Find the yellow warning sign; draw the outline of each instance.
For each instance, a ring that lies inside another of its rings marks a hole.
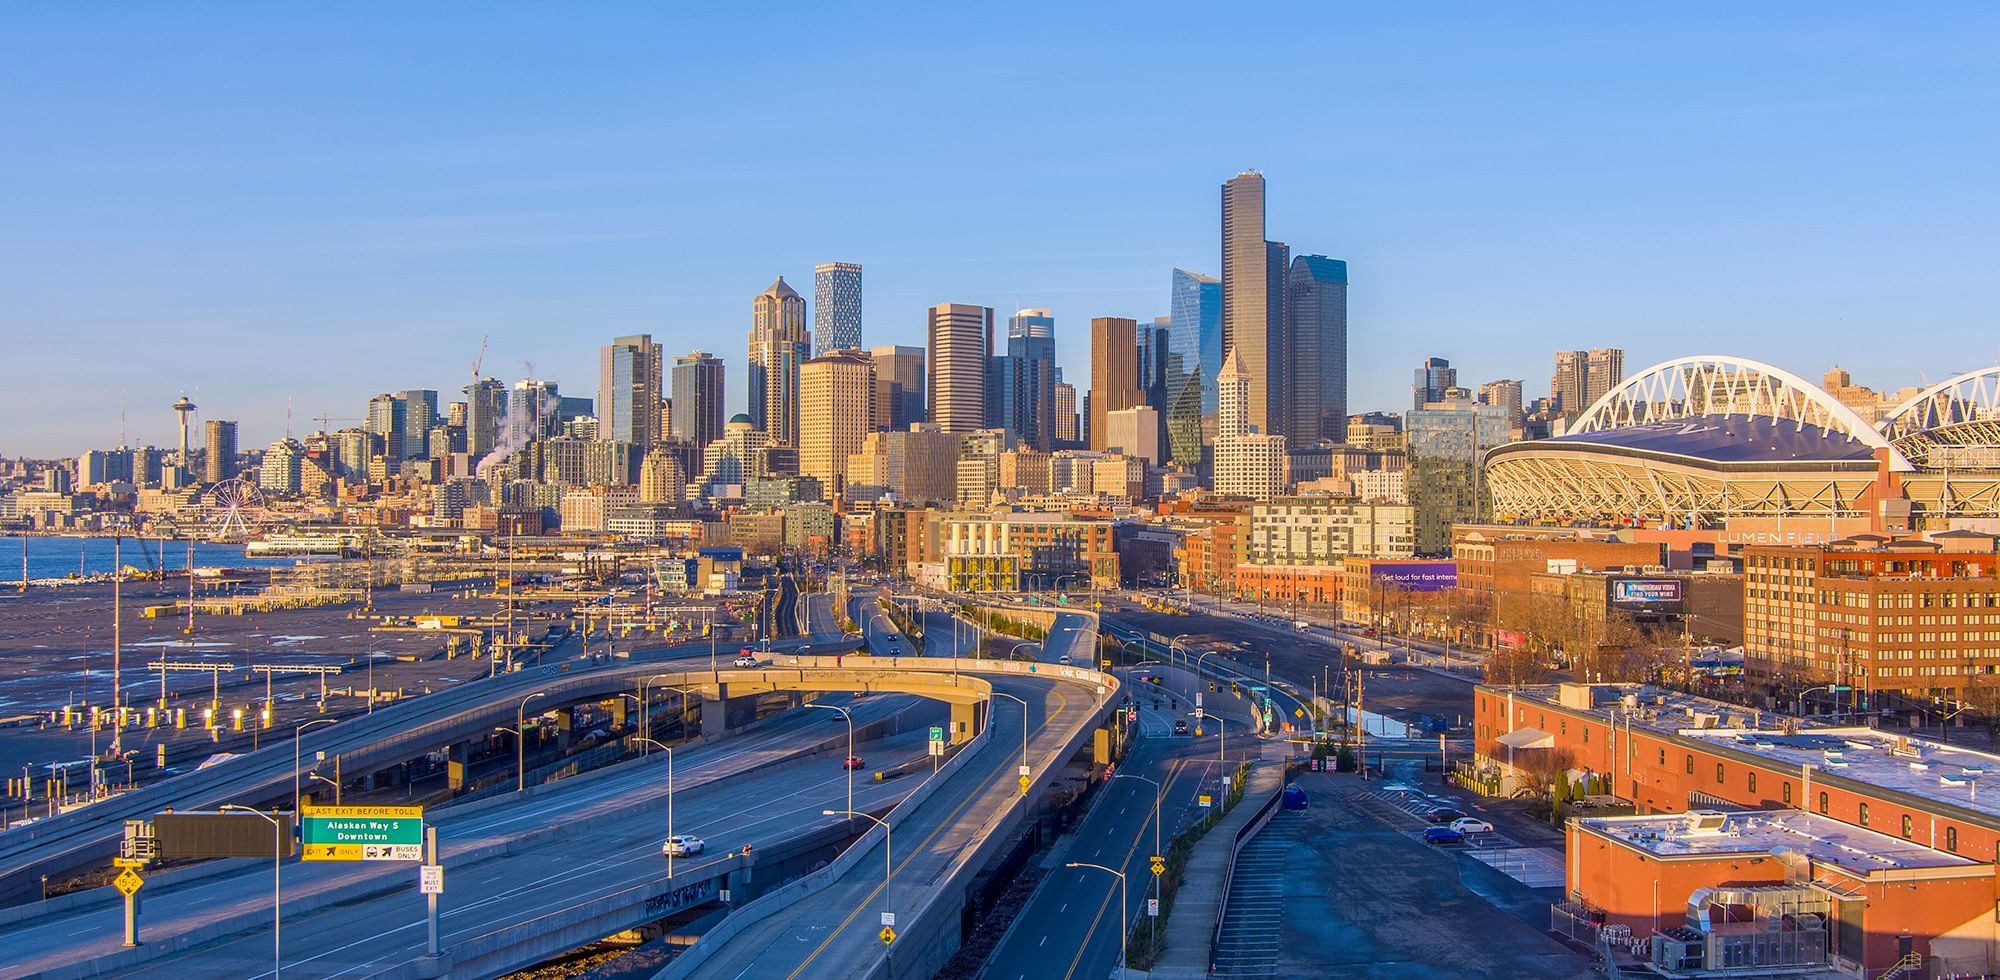
[[[896,937],[896,933],[893,927],[884,926],[880,931],[879,936],[881,941],[884,945],[888,945],[892,943]]]
[[[1166,863],[1164,857],[1160,855],[1152,855],[1150,862],[1151,873],[1156,877],[1163,875],[1166,868]]]
[[[1026,776],[1020,776],[1018,780],[1021,791],[1024,796],[1028,793],[1030,786],[1030,779]]]
[[[127,867],[114,880],[114,885],[122,895],[129,898],[135,894],[143,886],[143,879],[131,869]]]

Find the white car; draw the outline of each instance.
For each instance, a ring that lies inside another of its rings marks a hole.
[[[1470,835],[1492,833],[1494,829],[1493,825],[1489,822],[1469,817],[1462,817],[1451,822],[1448,826],[1453,830],[1461,834]]]
[[[691,835],[678,835],[667,838],[662,847],[663,856],[682,858],[701,854],[705,849],[705,843],[701,838]]]
[[[746,655],[737,657],[733,662],[735,667],[740,668],[755,668],[761,666],[760,661],[754,657]]]

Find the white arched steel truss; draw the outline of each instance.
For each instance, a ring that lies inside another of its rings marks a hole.
[[[1633,518],[1681,528],[1717,528],[1736,518],[1865,518],[1870,512],[1869,495],[1876,477],[1873,464],[1848,462],[1821,469],[1797,467],[1747,472],[1722,471],[1693,461],[1674,461],[1602,452],[1592,446],[1557,443],[1518,444],[1498,449],[1487,457],[1485,472],[1494,514],[1504,519],[1522,518],[1613,522]]]
[[[1604,430],[1712,415],[1737,415],[1766,418],[1815,426],[1825,431],[1845,435],[1874,449],[1889,449],[1892,470],[1909,470],[1909,463],[1874,426],[1818,386],[1781,368],[1747,359],[1723,355],[1699,355],[1660,362],[1622,381],[1589,406],[1567,430],[1572,433]]]
[[[1958,446],[2000,446],[2000,364],[1956,376],[1926,389],[1897,406],[1884,416],[1878,427],[1884,436],[1901,447],[1905,441],[1917,437],[1927,443]]]

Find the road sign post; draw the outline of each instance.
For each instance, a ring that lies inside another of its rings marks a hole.
[[[300,810],[302,861],[420,861],[424,859],[424,837],[423,808],[419,806],[370,806],[307,807]]]
[[[432,957],[441,956],[440,909],[439,900],[443,890],[443,869],[439,860],[436,827],[426,827],[424,831],[425,849],[425,863],[420,872],[420,890],[427,898],[427,954]]]
[[[137,894],[143,884],[143,880],[132,867],[124,867],[114,880],[114,884],[124,900],[124,931],[123,946],[129,948],[139,946],[137,922]]]

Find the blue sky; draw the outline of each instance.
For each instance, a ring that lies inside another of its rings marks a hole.
[[[675,352],[703,346],[727,359],[731,402],[739,404],[751,297],[780,273],[809,296],[812,264],[839,259],[866,265],[865,342],[921,344],[924,307],[944,301],[1055,309],[1065,368],[1086,377],[1089,316],[1165,314],[1171,267],[1217,272],[1219,183],[1246,166],[1267,174],[1272,237],[1350,261],[1353,408],[1404,408],[1412,367],[1428,354],[1451,357],[1466,384],[1512,376],[1545,394],[1555,348],[1625,345],[1628,368],[1687,353],[1741,353],[1814,377],[1837,361],[1877,388],[1915,384],[2000,360],[1995,317],[2000,11],[1968,5],[1699,4],[1660,9],[1300,4],[1248,12],[1213,4],[914,5],[406,4],[180,4],[9,4],[0,15],[0,454],[64,454],[117,443],[122,403],[132,442],[168,442],[182,389],[210,416],[241,419],[246,447],[281,436],[287,397],[300,433],[315,415],[358,416],[376,390],[461,387],[484,334],[487,374],[552,376],[570,393],[595,394],[595,349],[612,335],[649,331]]]

